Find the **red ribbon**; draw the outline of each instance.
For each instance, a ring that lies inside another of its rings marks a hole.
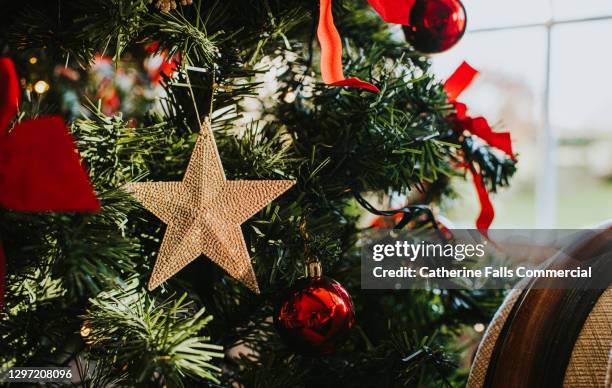
[[[346,86],[365,89],[379,94],[380,90],[374,85],[355,77],[346,78],[343,73],[342,60],[342,45],[340,36],[334,24],[331,3],[332,0],[320,0],[320,13],[317,34],[321,49],[321,54],[320,67],[323,80],[326,84],[333,86]]]
[[[472,117],[467,114],[467,106],[456,100],[465,89],[470,85],[474,78],[478,75],[478,71],[473,68],[467,63],[463,62],[447,80],[443,86],[448,96],[449,100],[455,108],[455,113],[454,117],[456,124],[456,128],[460,131],[466,130],[472,134],[479,137],[491,146],[499,149],[507,154],[514,160],[510,132],[494,132],[484,117]],[[481,210],[476,222],[477,229],[486,231],[490,226],[495,216],[493,205],[490,200],[488,192],[484,184],[481,176],[476,169],[472,162],[468,162],[467,167],[473,177],[474,185],[478,194]]]
[[[59,212],[74,211],[95,212],[100,210],[100,206],[87,175],[80,162],[80,158],[68,129],[61,118],[53,116],[27,120],[17,124],[9,131],[9,124],[18,111],[19,101],[19,86],[14,65],[10,58],[0,58],[0,206],[17,211],[38,212]],[[3,305],[5,272],[5,258],[0,244],[0,305]]]
[[[377,11],[384,21],[396,24],[409,25],[410,12],[416,1],[417,0],[368,0],[369,4]]]
[[[333,86],[346,86],[360,88],[378,93],[381,91],[374,85],[355,77],[346,78],[343,73],[342,62],[342,45],[340,36],[334,24],[331,4],[332,0],[320,0],[320,13],[317,34],[320,43],[321,51],[321,61],[320,65],[323,81],[327,84]],[[369,3],[386,22],[405,25],[409,25],[410,12],[416,0],[368,0]]]
[[[492,223],[495,214],[494,209],[487,190],[484,184],[481,176],[474,167],[473,163],[469,163],[467,167],[473,176],[473,180],[481,206],[481,211],[476,221],[476,225],[477,229],[486,231]]]

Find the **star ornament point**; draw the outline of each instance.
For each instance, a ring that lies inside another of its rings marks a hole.
[[[230,275],[241,282],[255,293],[259,293],[259,289],[241,227],[243,223],[296,183],[290,180],[227,180],[225,176],[210,125],[206,121],[197,140],[186,172],[181,182],[147,182],[127,184],[126,188],[139,203],[165,223],[167,227],[149,283],[148,288],[153,290],[201,255],[206,256]]]

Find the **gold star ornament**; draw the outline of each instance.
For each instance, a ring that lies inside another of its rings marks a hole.
[[[131,183],[126,187],[136,200],[165,223],[167,227],[148,286],[152,290],[171,277],[188,264],[203,254],[253,291],[259,293],[257,282],[240,225],[292,186],[296,182],[290,180],[228,181],[225,176],[210,124],[207,120],[202,127],[182,182],[157,182]]]

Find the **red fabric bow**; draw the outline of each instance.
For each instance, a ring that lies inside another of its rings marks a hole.
[[[510,134],[509,132],[494,132],[484,117],[472,117],[467,114],[467,106],[460,102],[456,101],[460,94],[470,85],[474,78],[478,75],[478,71],[473,68],[467,63],[463,62],[447,80],[443,86],[448,96],[449,100],[454,106],[456,112],[454,116],[456,123],[456,128],[461,131],[466,130],[472,134],[479,137],[491,146],[500,149],[514,159]],[[490,200],[489,195],[480,175],[474,166],[472,162],[468,162],[467,167],[473,177],[474,185],[476,189],[481,207],[481,211],[477,219],[476,224],[478,229],[485,232],[490,227],[495,215],[493,206]]]
[[[80,159],[69,131],[60,117],[53,116],[27,120],[17,124],[9,132],[9,124],[18,111],[20,91],[14,64],[10,58],[0,58],[0,206],[10,210],[33,212],[47,212],[80,211],[91,212],[100,211],[100,206],[86,173],[80,163]],[[3,304],[5,265],[4,255],[0,244],[0,308]]]
[[[378,93],[381,91],[374,85],[355,77],[346,78],[343,73],[342,60],[342,45],[340,36],[334,24],[331,3],[332,0],[320,0],[320,13],[317,34],[321,49],[321,56],[320,65],[322,78],[325,83],[332,86],[346,86],[360,88]]]

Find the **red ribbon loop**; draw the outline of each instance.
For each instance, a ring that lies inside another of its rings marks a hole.
[[[374,85],[355,77],[346,78],[343,73],[342,60],[342,45],[340,36],[335,26],[332,13],[331,0],[320,0],[320,13],[317,34],[321,49],[321,56],[320,67],[323,80],[326,84],[333,86],[346,86],[365,89],[379,94],[380,90]]]
[[[461,63],[461,64],[446,81],[444,84],[444,89],[448,96],[449,100],[454,102],[459,96],[471,83],[478,74],[478,71],[472,67],[465,61]]]

